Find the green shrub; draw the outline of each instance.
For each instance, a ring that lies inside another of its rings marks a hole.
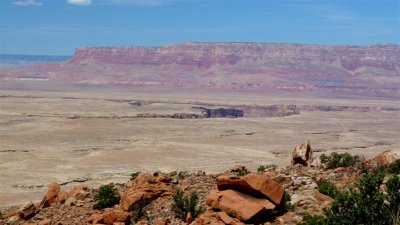
[[[263,172],[267,169],[272,168],[270,169],[275,170],[277,166],[273,164],[268,164],[270,165],[261,165],[257,168],[257,172],[261,173],[262,172]]]
[[[135,172],[131,174],[131,176],[130,180],[135,180],[138,176],[140,173],[141,172]]]
[[[184,196],[184,194],[180,189],[176,189],[174,194],[173,197],[174,202],[172,205],[172,210],[178,218],[182,219],[184,222],[186,219],[186,215],[190,212],[191,215],[193,219],[194,219],[201,214],[206,211],[205,207],[201,206],[198,206],[198,200],[199,202],[198,196],[196,192],[191,192],[189,196]]]
[[[294,209],[294,205],[291,204],[291,195],[287,192],[285,192],[285,209],[289,210],[293,210]]]
[[[237,176],[243,176],[249,173],[250,172],[246,169],[248,168],[243,168],[243,169],[237,172],[236,173]]]
[[[400,159],[397,160],[393,163],[388,165],[386,169],[387,174],[388,173],[395,174],[400,174]]]
[[[325,165],[327,169],[332,169],[340,167],[347,167],[355,165],[356,163],[360,161],[360,160],[359,156],[354,155],[354,156],[348,153],[339,154],[334,152],[329,156],[328,156],[324,154],[320,155],[321,163]]]
[[[298,224],[299,225],[325,225],[326,223],[326,218],[324,216],[320,215],[313,215],[307,214],[303,216],[303,221]]]
[[[177,175],[177,176],[179,180],[183,180],[184,178],[188,176],[188,172],[186,171],[179,171]]]
[[[148,184],[156,184],[157,182],[155,178],[150,178],[147,180]]]
[[[102,185],[101,187],[100,185],[99,192],[94,196],[94,200],[98,202],[92,207],[95,209],[99,209],[108,208],[113,206],[119,203],[120,199],[120,196],[118,192],[115,188],[110,185]]]
[[[266,169],[267,168],[263,165],[261,165],[257,168],[257,172],[264,172]]]
[[[390,217],[391,224],[400,224],[400,179],[397,175],[393,175],[386,183],[387,199],[388,204],[390,205],[387,205]]]
[[[320,181],[318,187],[320,193],[327,195],[333,198],[337,195],[339,191],[338,190],[334,183],[331,182],[327,180],[324,179]]]

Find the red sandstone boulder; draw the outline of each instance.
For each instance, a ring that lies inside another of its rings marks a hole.
[[[237,218],[245,222],[255,222],[259,221],[272,213],[275,208],[275,205],[265,199],[261,199],[257,198],[232,190],[225,190],[223,191],[212,191],[209,196],[206,202],[209,205],[213,208],[221,210],[231,217]]]
[[[155,179],[152,175],[144,173],[139,175],[132,184],[132,186],[127,192],[123,194],[120,202],[120,206],[122,210],[126,211],[130,211],[134,205],[147,203],[162,196],[169,195],[173,195],[173,189],[171,185],[167,183],[159,182]]]
[[[91,217],[92,224],[101,224],[112,225],[119,222],[126,223],[128,223],[131,217],[129,213],[119,210],[108,210],[104,212],[99,214],[92,214]]]
[[[264,175],[251,173],[241,177],[235,176],[225,176],[225,175],[217,177],[217,182],[218,190],[224,190],[231,189],[242,192],[255,197],[261,197],[266,198],[276,205],[280,207],[284,205],[284,199],[285,191],[282,186],[278,183],[268,178]]]
[[[311,166],[313,158],[313,152],[309,141],[307,139],[305,142],[300,144],[295,147],[292,153],[292,160],[291,165],[293,166],[297,164],[299,164],[305,166]]]

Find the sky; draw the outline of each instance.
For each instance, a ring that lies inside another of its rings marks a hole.
[[[77,47],[102,46],[156,46],[177,44],[187,42],[241,42],[286,43],[337,45],[364,45],[394,43],[400,45],[400,0],[235,0],[0,0],[0,54],[57,55],[72,55]]]

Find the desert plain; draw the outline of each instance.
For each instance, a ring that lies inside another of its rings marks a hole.
[[[81,183],[91,186],[112,182],[125,182],[133,171],[168,171],[181,170],[196,171],[200,170],[210,173],[218,173],[237,165],[244,165],[254,171],[259,165],[274,164],[282,166],[289,165],[292,149],[303,140],[309,140],[316,155],[333,152],[347,152],[368,158],[386,150],[400,151],[399,129],[400,125],[400,101],[385,99],[345,98],[286,95],[280,96],[258,93],[212,91],[208,90],[180,90],[133,88],[119,88],[60,84],[47,81],[1,81],[0,86],[0,208],[21,204],[28,200],[39,201],[49,183],[55,181],[67,187]],[[372,107],[378,110],[356,111],[352,110],[338,111],[304,111],[288,116],[247,116],[236,118],[147,118],[137,117],[138,114],[154,114],[161,115],[178,113],[201,114],[199,106],[211,105],[222,107],[236,105],[264,106],[280,104],[331,106]],[[129,104],[133,102],[142,102],[142,105]],[[391,108],[391,110],[379,110],[382,108]]]

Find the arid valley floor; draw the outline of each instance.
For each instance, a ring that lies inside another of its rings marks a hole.
[[[216,106],[292,104],[296,105],[347,106],[374,107],[378,109],[387,107],[400,108],[399,100],[342,99],[309,97],[305,98],[269,96],[265,94],[236,93],[205,91],[190,91],[182,92],[162,90],[128,89],[65,86],[39,81],[22,81],[18,82],[2,82],[0,86],[0,208],[23,203],[28,199],[38,201],[45,191],[49,182],[56,181],[67,186],[82,182],[90,186],[109,182],[125,181],[133,171],[165,171],[182,170],[214,172],[223,171],[235,165],[247,165],[251,170],[262,164],[286,165],[290,163],[290,154],[295,145],[305,140],[310,140],[314,151],[318,154],[332,151],[359,154],[367,158],[385,150],[400,151],[399,129],[400,125],[400,110],[334,111],[302,111],[298,114],[281,117],[264,116],[232,118],[206,118],[186,119],[164,118],[137,118],[139,113],[165,114],[184,113],[200,113],[198,109],[192,107],[212,104]],[[133,100],[147,103],[140,106],[129,104]]]

